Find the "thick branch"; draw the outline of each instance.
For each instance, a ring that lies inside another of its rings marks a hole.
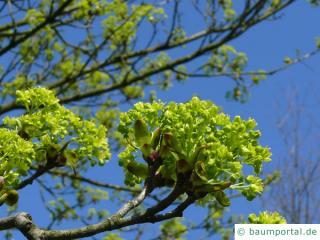
[[[155,223],[158,222],[170,219],[176,217],[182,217],[183,215],[184,210],[189,206],[194,203],[196,199],[193,197],[188,197],[186,200],[179,205],[174,210],[167,213],[156,215],[153,216],[148,218],[147,216],[147,222]]]
[[[134,216],[129,218],[120,218],[115,215],[97,224],[89,225],[85,227],[76,229],[66,230],[58,230],[50,231],[41,229],[34,225],[30,215],[26,213],[18,213],[17,215],[5,218],[0,219],[0,230],[15,228],[21,231],[27,239],[34,240],[68,240],[87,237],[103,232],[121,228],[127,226],[144,223],[154,223],[169,219],[176,217],[181,217],[185,209],[193,203],[196,199],[192,197],[188,197],[184,202],[179,205],[174,210],[164,214],[154,215],[150,215],[147,213],[138,216]]]
[[[36,226],[32,223],[32,218],[28,213],[22,212],[12,216],[0,219],[0,230],[3,230],[15,228],[19,230],[28,240],[44,240],[41,236],[43,232],[43,231]]]
[[[146,185],[143,189],[139,195],[132,200],[128,202],[123,206],[119,209],[115,215],[120,218],[121,217],[123,217],[129,212],[133,209],[140,205],[150,192],[151,191],[150,186]]]
[[[184,209],[196,200],[190,197],[173,211],[169,213],[160,215],[155,215],[159,212],[165,209],[173,203],[183,192],[184,179],[179,178],[174,188],[170,194],[156,205],[148,209],[142,214],[133,216],[129,218],[124,218],[125,215],[142,203],[147,196],[152,190],[152,181],[147,181],[141,193],[132,200],[123,205],[116,213],[109,218],[99,223],[76,229],[50,231],[38,228],[37,226],[33,224],[30,216],[24,212],[11,217],[0,219],[0,230],[15,228],[21,231],[28,239],[35,240],[45,239],[49,240],[64,239],[63,240],[87,237],[103,232],[121,228],[127,226],[139,223],[144,223],[149,222],[153,223],[177,216],[181,216]]]

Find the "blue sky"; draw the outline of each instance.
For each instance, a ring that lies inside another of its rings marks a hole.
[[[275,105],[277,101],[283,102],[285,92],[294,85],[303,94],[308,94],[310,90],[320,91],[320,54],[303,63],[291,67],[287,70],[265,80],[251,90],[251,96],[248,102],[243,104],[225,99],[225,93],[233,87],[232,81],[224,78],[204,79],[191,79],[184,83],[176,83],[167,91],[158,93],[158,98],[166,102],[170,101],[185,102],[195,94],[204,99],[210,100],[222,107],[225,112],[232,116],[239,115],[244,118],[253,117],[258,123],[258,127],[263,135],[261,140],[262,144],[271,147],[273,154],[273,163],[268,164],[267,171],[274,169],[284,150],[282,141],[276,127],[277,117],[281,116]],[[284,57],[289,56],[294,57],[298,48],[303,52],[310,51],[315,48],[315,37],[320,35],[318,24],[320,20],[319,8],[311,8],[305,1],[301,1],[286,10],[284,15],[278,21],[268,21],[255,27],[232,43],[236,49],[247,53],[249,60],[249,69],[271,69],[282,65]],[[22,191],[22,199],[19,209],[31,212],[36,223],[44,222],[47,218],[47,213],[38,207],[41,203],[37,190],[30,188]],[[249,202],[240,198],[231,204],[230,213],[245,214],[262,211],[259,199]],[[99,168],[94,173],[99,179],[119,182],[120,178],[109,175],[114,171],[107,172]],[[193,219],[201,219],[206,211],[193,208],[186,210],[186,218]],[[193,32],[197,27],[194,22],[191,16],[187,31]],[[194,240],[198,233],[191,233],[189,237]],[[117,165],[115,161],[109,164],[110,168]],[[311,104],[314,100],[310,94],[309,100]],[[155,233],[148,224],[147,229]],[[111,210],[115,207],[110,205],[107,209]],[[188,8],[185,13],[188,15]]]

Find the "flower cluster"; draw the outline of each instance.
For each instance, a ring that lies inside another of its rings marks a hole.
[[[179,176],[188,179],[186,193],[199,195],[212,194],[222,205],[226,206],[230,204],[229,200],[223,191],[229,188],[239,190],[248,200],[252,200],[255,196],[263,191],[263,184],[259,176],[262,170],[262,163],[270,160],[270,149],[260,146],[258,140],[261,134],[255,129],[256,123],[253,119],[243,120],[237,116],[232,120],[210,101],[203,101],[194,96],[189,102],[179,104],[172,102],[166,105],[162,102],[144,103],[138,103],[129,111],[120,115],[119,130],[127,141],[128,145],[124,151],[119,154],[120,164],[124,169],[126,176],[125,183],[129,185],[140,183],[150,175],[150,167],[157,162],[156,177],[163,179],[164,185],[170,186],[176,183]],[[244,171],[246,165],[248,169]],[[244,174],[250,172],[250,175]]]

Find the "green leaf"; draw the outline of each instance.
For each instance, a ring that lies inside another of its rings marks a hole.
[[[263,211],[265,212],[261,212],[258,216],[254,214],[250,214],[248,217],[249,223],[254,224],[286,224],[286,219],[281,216],[278,212],[271,212]]]
[[[218,192],[214,192],[213,194],[218,202],[224,207],[230,206],[231,202],[230,204],[230,200],[227,196],[223,191],[216,191]]]
[[[142,146],[142,145],[150,143],[150,134],[148,128],[146,124],[143,120],[139,119],[137,120],[136,120],[133,127],[134,127],[134,134],[135,140],[138,146]]]

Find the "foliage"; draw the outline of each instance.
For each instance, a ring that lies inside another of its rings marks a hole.
[[[256,124],[252,118],[244,122],[238,115],[231,122],[230,117],[220,112],[218,107],[208,101],[202,101],[194,96],[189,102],[182,104],[170,103],[166,105],[160,102],[146,103],[137,103],[132,110],[120,115],[119,129],[128,143],[128,147],[119,155],[120,165],[124,168],[126,175],[126,184],[133,185],[146,179],[148,175],[148,165],[158,164],[156,176],[159,180],[161,185],[174,185],[179,177],[190,178],[186,191],[199,195],[211,192],[222,205],[230,205],[229,200],[223,191],[228,188],[238,190],[250,200],[263,191],[262,181],[258,176],[261,172],[263,162],[271,160],[269,149],[262,147],[258,144],[258,139],[261,135],[259,131],[255,130]],[[252,166],[254,175],[245,175],[242,170],[245,165]],[[147,164],[138,162],[139,158],[143,158]]]
[[[286,224],[286,220],[277,212],[270,213],[265,211],[266,212],[262,212],[257,216],[254,214],[250,214],[248,217],[249,223],[254,224]]]
[[[82,119],[64,107],[60,105],[58,100],[51,91],[43,88],[36,88],[17,92],[17,103],[21,104],[26,110],[26,113],[18,117],[6,117],[4,120],[4,128],[0,128],[1,138],[1,174],[5,179],[5,184],[6,188],[17,187],[19,183],[19,178],[26,175],[30,169],[33,162],[40,166],[54,167],[67,165],[75,168],[87,166],[88,161],[92,166],[98,163],[102,165],[110,158],[108,146],[106,139],[106,129],[102,126],[97,127],[94,122]]]
[[[180,240],[184,239],[181,237],[187,232],[187,228],[183,224],[182,225],[178,219],[174,219],[163,223],[160,227],[161,235],[160,239],[162,240],[173,239]]]
[[[219,1],[165,1],[81,0],[57,0],[24,1],[1,1],[0,6],[0,56],[5,60],[0,62],[0,113],[2,124],[0,128],[0,205],[8,204],[11,216],[1,219],[1,230],[19,229],[27,239],[79,239],[112,230],[119,230],[101,237],[105,239],[121,239],[122,231],[143,232],[138,226],[148,222],[154,223],[169,220],[159,228],[163,238],[182,238],[188,229],[197,228],[175,218],[182,216],[185,209],[194,203],[198,206],[208,208],[208,213],[201,228],[212,233],[222,232],[235,218],[224,224],[225,209],[231,204],[232,194],[236,192],[250,200],[254,199],[272,179],[262,180],[262,163],[270,161],[270,150],[259,143],[260,134],[253,119],[244,120],[237,116],[232,119],[212,103],[195,97],[185,103],[165,103],[156,100],[156,91],[169,89],[173,84],[182,83],[190,78],[208,78],[225,77],[232,80],[226,96],[233,100],[243,102],[248,101],[250,89],[269,76],[305,59],[298,56],[284,59],[284,66],[270,71],[250,69],[247,54],[237,50],[233,45],[234,41],[254,26],[272,18],[296,1],[289,0]],[[20,210],[18,204],[20,190],[33,184],[39,188],[43,207],[51,218],[47,227],[39,228],[25,212],[19,212],[14,215],[13,211]],[[124,185],[112,184],[114,171],[109,174],[109,168],[93,169],[96,165],[103,166],[111,157],[111,150],[119,154],[119,162],[125,174]],[[83,222],[85,227],[78,229],[49,231],[68,220]],[[106,208],[105,199],[122,206],[116,213],[110,213]],[[199,21],[193,32],[189,31],[190,20],[183,14],[186,9],[193,15],[192,21]],[[129,106],[125,104],[134,104],[133,108],[123,113],[119,113]],[[257,221],[269,218],[250,216]],[[12,233],[7,232],[6,239],[12,238]],[[316,6],[320,1],[307,1]],[[307,56],[314,55],[319,49]],[[271,219],[279,217],[273,214]]]
[[[5,185],[10,187],[18,184],[18,180],[20,175],[26,175],[29,168],[35,156],[35,152],[33,148],[33,144],[30,142],[23,139],[18,135],[16,131],[12,131],[7,129],[1,128],[0,131],[1,138],[0,142],[1,150],[1,156],[0,154],[1,163],[0,167],[1,175],[4,179]]]

